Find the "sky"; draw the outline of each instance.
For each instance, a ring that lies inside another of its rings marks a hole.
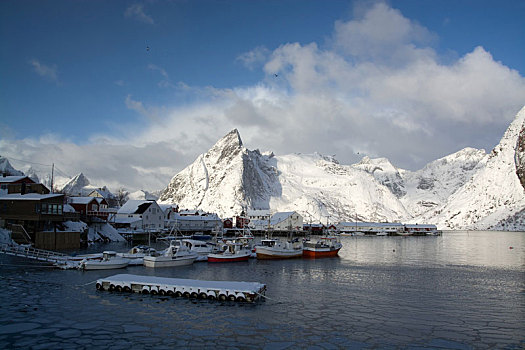
[[[51,163],[64,175],[85,174],[93,184],[111,188],[157,190],[165,188],[171,178],[231,130],[237,127],[246,148],[273,151],[276,155],[317,152],[334,156],[343,164],[357,163],[363,156],[386,157],[397,167],[416,171],[429,162],[469,146],[491,151],[525,102],[525,2],[518,0],[405,0],[399,1],[245,0],[102,1],[96,0],[0,1],[0,155],[7,157],[15,168],[25,170],[30,166],[42,173],[49,173]]]

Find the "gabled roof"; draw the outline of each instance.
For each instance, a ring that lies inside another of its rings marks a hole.
[[[35,182],[27,176],[23,175],[25,176],[0,176],[0,183],[14,183],[21,180],[26,178],[30,180],[33,184]]]
[[[97,202],[95,197],[70,197],[68,201],[71,204],[82,204],[86,205],[93,201]]]
[[[295,213],[295,211],[293,212],[280,212],[273,214],[270,221],[272,225],[275,225],[285,220]]]
[[[62,197],[65,195],[63,194],[45,194],[29,193],[24,195],[20,194],[8,194],[1,196],[0,195],[0,200],[35,200],[39,201],[43,199],[53,198],[58,197]]]
[[[149,200],[129,200],[118,210],[117,214],[141,214],[143,213],[150,207],[152,203],[155,203],[155,201]]]

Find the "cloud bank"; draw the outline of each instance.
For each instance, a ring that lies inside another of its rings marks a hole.
[[[139,125],[122,126],[120,139],[106,135],[93,135],[91,143],[82,145],[44,138],[37,140],[0,140],[0,149],[3,154],[36,159],[51,159],[62,162],[61,168],[72,174],[82,171],[94,183],[115,188],[121,185],[131,190],[142,189],[153,190],[165,187],[171,177],[212,146],[216,140],[234,128],[238,128],[245,145],[251,149],[271,150],[277,154],[318,152],[334,156],[343,163],[355,162],[364,155],[387,157],[397,166],[416,170],[433,160],[468,146],[490,149],[496,144],[516,113],[525,103],[525,78],[492,57],[483,47],[473,47],[472,51],[453,62],[444,63],[432,46],[436,39],[435,35],[387,5],[379,2],[352,20],[335,22],[332,36],[324,43],[286,43],[272,50],[259,46],[237,58],[250,69],[262,69],[266,78],[252,86],[223,89],[190,87],[181,82],[175,87],[179,93],[190,94],[193,102],[182,107],[163,106],[149,106],[140,101],[140,96],[128,96],[123,104],[145,117]],[[157,66],[149,66],[151,70],[159,73],[169,82],[166,72]],[[128,13],[140,17],[141,8]]]

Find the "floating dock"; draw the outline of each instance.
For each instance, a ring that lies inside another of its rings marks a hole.
[[[97,280],[96,285],[97,290],[104,290],[122,292],[133,292],[145,294],[160,295],[164,295],[176,297],[194,298],[226,301],[253,302],[264,296],[266,291],[266,285],[261,283],[255,282],[215,281],[207,281],[187,279],[170,278],[124,274],[119,274]]]

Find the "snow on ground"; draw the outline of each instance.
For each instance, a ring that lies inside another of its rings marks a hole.
[[[117,230],[107,223],[101,224],[93,224],[89,227],[88,236],[88,242],[97,242],[102,241],[106,242],[110,241],[115,242],[126,242],[125,238],[120,235]]]
[[[6,229],[1,229],[0,227],[0,244],[12,244],[13,242],[11,239],[11,231],[10,231]]]

